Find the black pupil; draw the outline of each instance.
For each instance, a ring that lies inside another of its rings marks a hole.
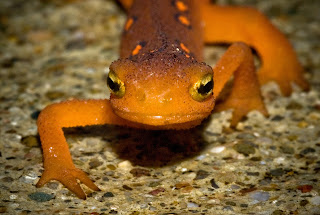
[[[109,76],[107,79],[107,83],[110,89],[115,92],[118,91],[119,91],[120,87],[121,86],[117,83],[113,82]]]
[[[198,89],[198,93],[202,95],[208,94],[213,88],[213,80],[210,80],[207,84],[203,85],[201,84],[199,88]]]

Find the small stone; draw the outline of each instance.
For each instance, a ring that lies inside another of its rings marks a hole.
[[[107,167],[111,170],[116,170],[116,167],[114,165],[108,164]]]
[[[259,172],[247,172],[245,173],[249,176],[259,176]]]
[[[300,152],[300,154],[305,155],[310,153],[314,153],[315,151],[316,150],[310,147],[308,147],[304,149]]]
[[[24,145],[30,147],[36,147],[40,146],[40,138],[39,140],[38,136],[33,135],[29,135],[29,136],[22,137],[21,142]]]
[[[192,186],[187,182],[180,182],[182,183],[178,183],[174,185],[176,187],[174,188],[181,189],[182,188]]]
[[[247,142],[243,143],[239,143],[233,146],[233,149],[237,151],[238,153],[243,154],[246,156],[250,155],[248,154],[253,154],[255,153],[255,149],[254,146],[249,143],[245,143]]]
[[[46,186],[51,189],[56,190],[58,188],[59,184],[58,182],[49,182],[49,184],[48,182]]]
[[[286,146],[280,146],[280,149],[282,153],[289,154],[294,154],[295,150],[294,152],[294,148]]]
[[[49,201],[54,198],[54,195],[49,194],[42,192],[34,192],[36,193],[32,193],[28,195],[29,198],[35,201],[40,202],[44,202]]]
[[[297,140],[299,136],[297,135],[288,135],[287,138],[288,140],[293,141]]]
[[[285,215],[285,212],[281,210],[276,210],[270,215]]]
[[[306,128],[308,125],[308,123],[304,121],[302,121],[298,123],[298,127],[302,128]]]
[[[210,152],[215,153],[220,153],[225,150],[226,147],[224,146],[216,146],[218,147],[213,147],[210,151]]]
[[[60,98],[61,98],[66,95],[65,94],[65,93],[57,91],[50,91],[45,94],[45,95],[48,99],[53,100]]]
[[[313,186],[311,185],[300,185],[302,186],[298,186],[297,189],[301,191],[302,193],[306,193],[311,191],[313,188]]]
[[[231,187],[231,189],[236,190],[240,189],[241,187],[235,184],[232,184]]]
[[[236,138],[241,139],[248,140],[249,139],[253,139],[256,137],[252,134],[248,133],[242,133],[238,135],[237,134]]]
[[[303,108],[303,107],[300,103],[293,101],[291,102],[287,105],[287,109],[292,110],[299,110]]]
[[[214,179],[211,179],[210,182],[211,186],[215,189],[218,189],[219,187],[216,183]]]
[[[160,185],[161,183],[158,181],[152,181],[154,182],[150,182],[148,186],[151,187],[156,187]]]
[[[111,192],[107,192],[102,196],[107,198],[114,197],[114,194]]]
[[[270,170],[270,174],[273,176],[282,176],[285,172],[282,168],[278,168],[276,169]]]
[[[259,202],[265,201],[269,200],[270,196],[271,195],[267,192],[259,191],[255,191],[257,192],[250,193],[250,197],[254,200],[258,201]]]
[[[132,188],[127,185],[123,185],[122,187],[126,190],[132,191],[134,189]]]
[[[187,205],[188,208],[192,208],[199,207],[199,205],[193,202],[188,202]]]
[[[11,182],[15,180],[11,177],[8,176],[3,178],[2,179],[3,182],[8,182],[6,183]]]
[[[240,190],[240,192],[242,195],[246,195],[244,194],[252,192],[258,189],[256,187],[252,187],[250,188],[244,188]]]
[[[199,170],[197,173],[197,174],[194,180],[199,180],[207,178],[210,174],[206,171],[202,170]]]
[[[87,45],[86,42],[84,35],[84,33],[82,32],[76,32],[78,33],[74,33],[76,34],[71,36],[73,37],[65,44],[65,48],[68,50],[75,50],[84,49],[86,46]]]
[[[0,206],[0,213],[5,213],[7,210],[8,209],[4,206]]]
[[[149,194],[155,196],[162,192],[165,192],[165,189],[161,187],[159,188],[158,188],[149,192]]]
[[[102,165],[104,163],[100,161],[96,158],[92,158],[89,163],[90,169],[96,168]]]
[[[306,206],[309,202],[310,201],[303,199],[305,200],[301,200],[300,202],[300,206]]]
[[[311,198],[310,201],[311,204],[318,206],[320,205],[320,196],[315,196]]]
[[[118,168],[126,170],[128,170],[132,168],[132,165],[130,161],[126,160],[124,161],[123,161],[118,164]]]
[[[244,207],[244,208],[248,207],[248,204],[243,204],[245,203],[241,204],[240,203],[240,207]]]
[[[256,143],[260,145],[270,145],[274,142],[273,141],[271,138],[267,137],[261,137],[256,139]]]
[[[135,168],[131,170],[130,173],[135,177],[147,176],[151,176],[150,172],[151,172],[150,170],[146,169],[139,168]]]
[[[261,161],[261,157],[251,157],[250,160],[253,161],[258,162],[256,161]]]
[[[39,115],[41,111],[37,110],[38,111],[33,111],[35,112],[31,113],[30,117],[35,120],[37,120]]]
[[[226,204],[226,205],[235,206],[236,206],[236,203],[231,201],[227,201]]]
[[[271,121],[280,121],[284,119],[284,117],[279,115],[275,115],[275,116],[271,118]]]

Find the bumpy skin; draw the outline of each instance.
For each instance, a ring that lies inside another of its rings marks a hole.
[[[208,0],[135,0],[133,5],[131,0],[120,1],[128,12],[128,19],[125,25],[123,34],[119,60],[112,63],[110,70],[124,83],[125,91],[124,96],[111,95],[110,100],[73,100],[51,105],[45,108],[41,113],[37,122],[43,150],[44,160],[44,172],[36,187],[39,187],[51,180],[58,180],[79,197],[85,200],[86,196],[76,179],[79,180],[93,190],[100,190],[88,177],[85,173],[74,166],[62,128],[67,127],[108,124],[126,126],[147,129],[187,129],[197,125],[211,113],[215,104],[215,100],[227,82],[234,76],[233,86],[227,99],[216,107],[217,111],[233,108],[232,126],[236,125],[239,120],[251,110],[257,110],[267,115],[260,93],[260,84],[272,80],[276,81],[285,95],[289,95],[291,91],[291,82],[295,82],[303,89],[307,89],[308,85],[303,78],[302,68],[290,44],[285,38],[265,17],[255,10],[247,8],[222,7],[211,5]],[[214,69],[202,62],[202,47],[204,42],[234,42],[243,41],[232,44],[217,64]],[[214,90],[205,99],[200,101],[194,100],[190,93],[190,88],[203,77],[214,72]],[[251,51],[247,44],[254,47],[261,57],[263,64],[257,76],[253,63]]]

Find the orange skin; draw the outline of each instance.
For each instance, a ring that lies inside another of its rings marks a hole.
[[[78,179],[93,190],[100,190],[82,170],[78,169],[74,166],[62,128],[93,125],[110,124],[146,129],[187,129],[200,124],[202,120],[209,116],[214,108],[216,99],[227,82],[234,76],[234,83],[229,95],[215,110],[233,109],[233,115],[231,125],[235,126],[250,110],[259,110],[262,114],[267,115],[260,91],[260,85],[272,80],[277,82],[284,95],[290,95],[292,91],[291,83],[295,83],[304,90],[308,90],[308,85],[303,76],[303,70],[292,47],[286,38],[260,13],[252,8],[226,7],[211,5],[208,0],[160,0],[135,0],[133,4],[131,0],[122,0],[123,7],[128,10],[128,19],[124,29],[120,52],[120,59],[111,64],[109,77],[113,74],[120,80],[125,90],[122,94],[112,93],[109,100],[73,100],[50,105],[41,112],[37,122],[43,150],[44,160],[44,172],[36,187],[40,187],[52,180],[58,180],[79,197],[85,200],[86,196],[76,179]],[[211,43],[224,42],[233,43],[213,69],[203,62],[202,51],[204,42]],[[214,88],[212,81],[207,81],[205,97],[198,97],[199,91],[197,87],[193,98],[191,90],[199,80],[211,80],[214,73]],[[255,48],[262,61],[262,66],[257,74],[255,71],[252,54],[249,46]],[[112,86],[109,82],[109,87],[115,89],[120,86]]]

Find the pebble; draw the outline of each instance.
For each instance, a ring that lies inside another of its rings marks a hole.
[[[194,180],[199,180],[207,178],[210,174],[211,173],[207,173],[209,172],[203,170],[199,170],[196,175],[196,176]]]
[[[267,192],[260,191],[256,191],[254,192],[249,194],[250,198],[251,198],[256,201],[260,202],[269,200],[270,196],[271,195]]]
[[[253,154],[255,153],[255,149],[252,144],[245,142],[243,143],[239,143],[233,146],[233,149],[237,151],[237,152],[246,156],[251,155],[249,154]]]
[[[273,176],[281,176],[285,173],[283,169],[281,168],[276,168],[278,169],[274,169],[270,170],[270,174]]]
[[[29,136],[22,137],[21,142],[24,145],[30,147],[36,147],[40,146],[40,140],[38,136],[33,135],[29,135]]]
[[[210,183],[212,187],[212,188],[216,189],[220,188],[219,187],[216,183],[214,179],[212,179],[211,178]]]
[[[280,146],[280,150],[282,153],[289,154],[294,154],[295,151],[293,147],[285,146]]]
[[[126,170],[128,170],[132,168],[132,165],[130,161],[126,160],[124,161],[123,161],[118,164],[118,168]]]
[[[299,204],[299,205],[303,207],[307,205],[309,202],[310,201],[303,199],[305,200],[301,200]]]
[[[165,192],[165,189],[161,187],[159,188],[158,188],[149,192],[149,194],[155,196],[162,192]]]
[[[188,202],[187,205],[188,208],[194,208],[199,207],[199,205],[193,202]]]
[[[35,120],[37,120],[39,115],[41,111],[37,110],[37,111],[32,112],[30,115],[31,118]]]
[[[147,169],[137,168],[132,168],[134,169],[130,170],[130,173],[135,177],[147,176],[151,176],[150,171],[151,173],[151,171]]]
[[[311,191],[313,188],[313,186],[311,185],[300,185],[302,186],[298,186],[297,189],[301,191],[302,193],[306,193]]]
[[[311,198],[310,201],[311,204],[318,206],[320,205],[320,196],[315,196]]]
[[[102,165],[104,163],[99,160],[100,159],[94,158],[92,158],[89,163],[90,169],[96,168]]]
[[[214,147],[209,151],[212,153],[220,153],[225,150],[226,147],[224,146],[216,146],[218,147]]]
[[[228,211],[233,211],[234,209],[230,206],[225,206],[224,205],[223,210]]]
[[[111,198],[109,197],[114,197],[114,194],[111,192],[107,192],[102,196],[104,197]]]
[[[8,209],[4,206],[0,206],[0,213],[5,213],[7,210]]]
[[[273,211],[274,212],[270,215],[285,215],[285,212],[281,210],[277,210]]]
[[[314,148],[308,147],[306,148],[301,151],[300,150],[300,154],[305,155],[310,153],[314,153],[316,150]]]
[[[45,94],[45,95],[48,99],[53,100],[64,97],[65,95],[65,93],[57,91],[50,91]]]
[[[40,202],[44,202],[49,201],[54,198],[54,195],[49,194],[42,192],[34,192],[36,193],[32,193],[28,195],[29,198],[35,201]]]
[[[236,138],[241,139],[247,140],[252,139],[256,138],[255,137],[253,134],[247,133],[240,133],[242,134],[238,134],[236,137]]]

